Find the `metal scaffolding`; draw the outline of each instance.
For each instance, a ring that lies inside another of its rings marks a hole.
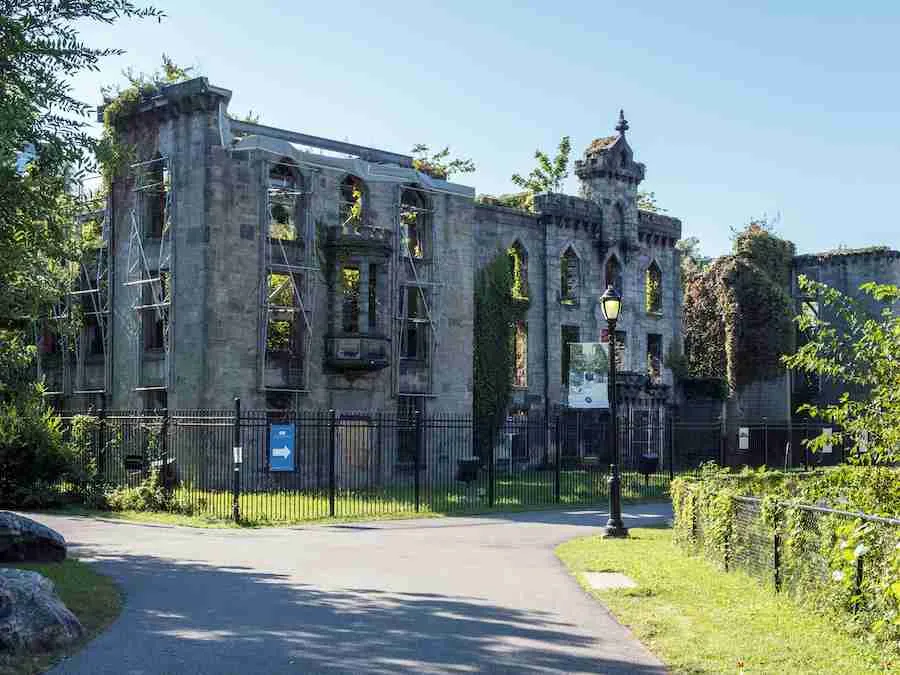
[[[439,341],[437,325],[433,312],[441,284],[436,280],[435,263],[433,192],[414,185],[400,185],[398,189],[394,258],[393,295],[396,310],[393,317],[396,328],[396,338],[393,342],[393,392],[395,396],[415,395],[434,396],[434,369]],[[409,352],[410,325],[426,329],[424,364],[425,385],[413,391],[403,383],[403,371]],[[414,297],[421,307],[411,307]]]
[[[71,233],[84,250],[69,291],[54,307],[50,315],[34,323],[34,338],[37,349],[36,365],[38,377],[45,381],[45,396],[62,396],[106,393],[109,387],[109,301],[110,245],[107,195],[86,193],[83,186],[76,198],[78,206]],[[91,377],[98,369],[101,377]]]
[[[304,189],[304,180],[295,161],[264,161],[262,165],[266,170],[266,221],[260,232],[265,252],[260,278],[261,320],[259,351],[261,355],[260,390],[294,393],[307,391],[310,354],[312,344],[315,302],[320,269],[316,249],[316,236],[314,224],[310,216],[307,199],[311,192]]]
[[[131,165],[134,198],[132,204],[124,286],[134,289],[132,307],[136,313],[138,329],[132,336],[136,342],[137,357],[134,361],[137,370],[135,391],[167,391],[170,385],[171,367],[171,329],[170,312],[175,282],[171,267],[173,252],[172,223],[173,183],[168,158],[158,156],[151,160]],[[145,358],[148,353],[160,354],[163,363],[160,374],[151,380]]]

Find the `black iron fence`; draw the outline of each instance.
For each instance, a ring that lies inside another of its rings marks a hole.
[[[171,496],[170,503],[176,510],[220,518],[241,517],[248,520],[282,522],[331,517],[359,517],[416,512],[459,512],[546,505],[600,503],[608,498],[607,482],[613,457],[609,440],[610,424],[608,414],[565,412],[549,419],[531,416],[509,417],[487,443],[478,438],[471,417],[458,415],[333,411],[238,411],[98,411],[87,417],[63,417],[80,463],[82,480],[108,489],[138,487],[152,476]],[[619,422],[618,452],[624,500],[667,497],[670,480],[677,474],[695,471],[703,461],[722,461],[724,443],[720,424],[688,424],[677,421],[667,409],[641,410],[626,409]]]

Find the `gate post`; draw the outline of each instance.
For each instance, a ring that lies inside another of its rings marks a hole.
[[[560,431],[561,421],[561,416],[557,415],[555,422],[555,449],[554,489],[555,501],[558,505],[561,500],[561,435]]]
[[[421,457],[423,429],[421,410],[415,410],[415,442],[414,465],[414,490],[415,512],[418,513],[420,509],[420,479]]]
[[[234,398],[233,445],[233,475],[232,498],[232,517],[235,523],[240,523],[240,465],[242,461],[241,432],[241,405],[239,396]]]
[[[335,423],[336,417],[335,409],[329,410],[329,517],[335,517],[336,510],[335,505],[336,481],[336,449],[335,445],[336,425]]]

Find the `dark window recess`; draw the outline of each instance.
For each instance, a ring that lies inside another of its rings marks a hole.
[[[561,269],[561,295],[560,299],[563,304],[575,304],[578,298],[579,282],[579,260],[572,248],[568,248],[563,255],[560,261]]]
[[[509,257],[513,278],[512,288],[511,291],[514,299],[528,299],[528,265],[527,252],[521,243],[517,239],[507,251]]]
[[[161,238],[163,233],[166,214],[168,172],[165,167],[164,160],[158,157],[148,164],[142,179],[141,199],[143,207],[144,227],[144,235],[149,238]]]
[[[105,353],[102,330],[97,317],[95,314],[85,314],[84,319],[83,333],[84,337],[84,356],[91,357],[101,356]]]
[[[402,336],[401,357],[405,359],[427,361],[427,344],[429,323],[425,309],[425,300],[422,296],[428,291],[417,287],[403,287],[401,291],[401,303],[405,310],[405,317],[406,327]]]
[[[378,324],[377,319],[377,286],[378,266],[375,264],[369,264],[368,289],[368,327],[372,332],[376,329]]]
[[[269,391],[266,394],[266,408],[269,413],[276,413],[273,415],[266,415],[271,419],[280,419],[281,416],[278,413],[289,411],[293,405],[293,395],[291,392]]]
[[[168,274],[164,272],[158,272],[158,280],[152,280],[142,284],[143,304],[141,311],[143,323],[144,347],[146,351],[160,351],[165,349],[165,339],[167,330],[169,293]]]
[[[612,286],[621,296],[623,293],[623,281],[621,264],[616,256],[612,255],[608,260],[605,267],[605,284],[607,287]]]
[[[424,258],[428,253],[428,236],[430,227],[431,205],[425,192],[419,189],[411,188],[405,188],[401,194],[400,217],[402,240],[401,255],[416,258]]]
[[[652,382],[660,382],[662,375],[662,335],[658,334],[648,334],[647,339],[647,364],[648,376]]]
[[[149,390],[144,392],[144,410],[148,411],[161,410],[167,410],[167,390]]]
[[[360,271],[358,266],[345,266],[341,270],[342,312],[342,330],[347,333],[358,333],[360,328],[359,324],[360,310]]]
[[[578,326],[571,326],[565,325],[561,327],[561,339],[562,349],[561,360],[562,374],[562,384],[568,388],[569,378],[570,353],[569,344],[580,342],[580,334]]]

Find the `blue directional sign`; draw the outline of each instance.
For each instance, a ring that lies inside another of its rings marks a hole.
[[[293,471],[295,467],[294,457],[295,453],[294,443],[295,433],[295,424],[271,424],[269,438],[269,462],[271,471]]]

